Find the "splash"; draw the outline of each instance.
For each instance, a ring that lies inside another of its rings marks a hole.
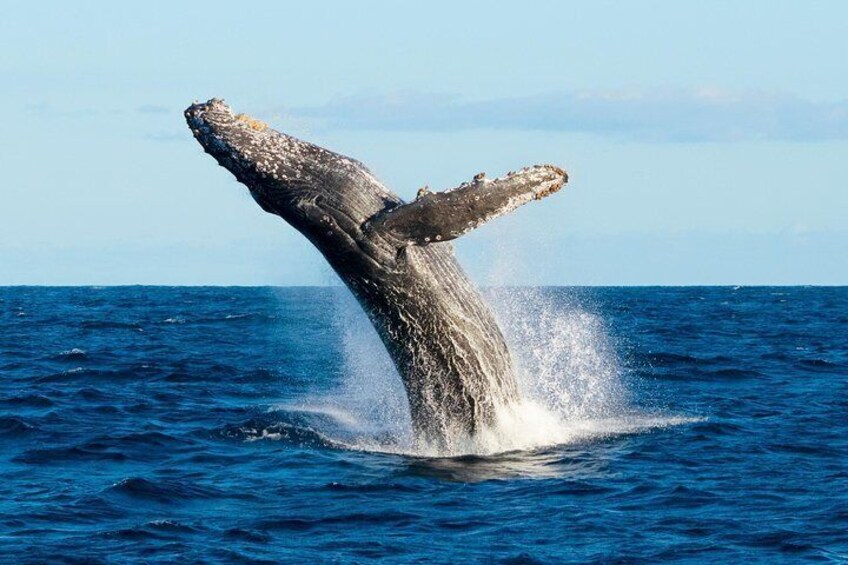
[[[338,293],[334,322],[340,335],[345,372],[338,387],[316,399],[275,407],[305,423],[328,444],[359,450],[427,457],[483,456],[508,452],[538,450],[681,424],[692,419],[648,413],[634,408],[615,345],[601,317],[588,309],[564,289],[504,288],[487,292],[487,299],[495,311],[514,358],[522,398],[520,402],[497,408],[495,422],[472,435],[459,435],[448,449],[417,440],[413,432],[405,390],[390,358],[374,329],[349,293]]]
[[[392,450],[391,446],[402,446],[411,451],[415,442],[405,389],[390,357],[378,335],[358,304],[346,288],[334,294],[335,303],[331,322],[340,338],[340,354],[343,360],[344,372],[337,387],[317,398],[312,398],[295,405],[284,405],[277,408],[303,416],[310,420],[310,425],[330,442],[347,448],[379,451]]]
[[[622,377],[624,373],[617,354],[617,350],[601,317],[585,308],[577,298],[566,289],[506,288],[491,292],[489,298],[508,341],[517,366],[519,384],[525,397],[564,419],[608,418],[622,415],[629,403],[629,394]]]

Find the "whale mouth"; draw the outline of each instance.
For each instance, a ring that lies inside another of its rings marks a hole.
[[[237,114],[221,99],[213,98],[206,102],[196,102],[183,111],[186,121],[193,134],[205,151],[215,158],[219,165],[229,170],[239,181],[248,187],[252,196],[266,212],[278,214],[290,207],[287,196],[306,187],[314,187],[316,181],[323,180],[316,174],[314,163],[320,164],[323,156],[320,149],[308,143],[276,131],[260,120],[244,114]]]
[[[221,99],[214,98],[206,102],[193,104],[185,110],[184,114],[187,122],[194,136],[205,150],[218,160],[220,164],[231,170],[238,177],[238,172],[245,173],[251,168],[251,153],[249,147],[257,145],[259,135],[271,131],[265,123],[243,114],[235,114],[229,106]]]
[[[214,98],[206,102],[195,102],[184,111],[184,115],[190,127],[198,140],[202,142],[202,138],[198,134],[212,134],[212,128],[216,125],[227,121],[231,121],[234,116],[232,111],[223,100]]]
[[[213,98],[205,102],[198,102],[196,101],[185,110],[184,114],[187,119],[205,121],[219,117],[225,117],[234,118],[233,112],[223,99]]]
[[[269,129],[268,125],[262,121],[245,114],[235,114],[223,99],[213,98],[206,102],[195,102],[185,110],[184,114],[191,127],[204,128],[211,128],[227,126],[233,126],[240,127],[257,132],[263,132]]]

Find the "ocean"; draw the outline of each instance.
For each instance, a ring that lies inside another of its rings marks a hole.
[[[848,562],[848,288],[778,287],[504,288],[485,290],[511,345],[525,402],[518,414],[448,454],[416,444],[412,437],[404,393],[389,358],[351,296],[339,288],[107,287],[0,287],[0,563],[425,563]]]

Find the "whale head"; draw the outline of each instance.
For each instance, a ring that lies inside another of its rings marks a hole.
[[[221,99],[214,98],[206,102],[193,104],[185,110],[185,118],[193,134],[205,150],[249,189],[254,200],[266,211],[280,216],[295,227],[327,253],[335,253],[340,249],[354,249],[362,246],[354,241],[362,238],[361,221],[385,209],[399,205],[402,201],[391,192],[359,161],[274,130],[261,121],[243,114],[237,114]],[[339,237],[347,244],[339,247]]]

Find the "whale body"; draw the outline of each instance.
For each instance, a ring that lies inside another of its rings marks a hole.
[[[263,210],[281,217],[312,242],[351,291],[371,321],[394,362],[406,390],[416,439],[448,449],[462,435],[471,435],[494,420],[499,409],[517,401],[519,394],[509,350],[494,316],[456,260],[449,241],[525,203],[557,191],[568,179],[563,169],[549,165],[532,166],[496,179],[488,179],[482,174],[456,188],[435,194],[421,190],[417,199],[407,204],[388,189],[361,162],[276,131],[245,114],[235,114],[222,100],[195,103],[185,111],[186,122],[204,150],[243,183]]]

